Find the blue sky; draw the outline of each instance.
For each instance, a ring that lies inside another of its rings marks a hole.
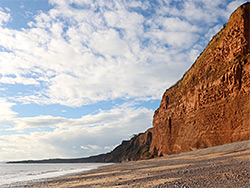
[[[143,132],[152,126],[152,119],[154,111],[159,106],[161,97],[164,91],[180,79],[184,73],[192,64],[205,47],[213,35],[217,33],[227,21],[231,13],[240,5],[247,1],[237,0],[218,0],[213,2],[202,0],[156,0],[152,1],[126,0],[22,0],[0,0],[0,161],[62,157],[82,157],[110,151],[124,139],[128,139],[135,133]]]

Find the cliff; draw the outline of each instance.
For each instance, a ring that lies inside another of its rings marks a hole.
[[[103,156],[103,162],[118,162],[122,161],[144,159],[162,156],[225,144],[234,142],[238,142],[250,139],[250,3],[248,2],[239,7],[230,17],[228,23],[224,25],[222,30],[214,36],[205,49],[200,55],[192,66],[178,82],[164,93],[161,102],[160,107],[155,111],[153,119],[153,128],[133,138],[129,141],[125,141],[111,152]]]
[[[155,111],[153,120],[152,141],[149,151],[153,157],[194,150],[234,142],[246,140],[250,139],[250,39],[250,3],[245,3],[236,10],[230,17],[229,21],[219,33],[215,35],[206,48],[189,70],[180,81],[166,91],[163,96],[161,102],[160,107]]]
[[[200,55],[192,66],[178,82],[164,93],[161,102],[160,107],[155,111],[153,119],[153,128],[148,130],[145,134],[140,134],[138,138],[134,138],[129,142],[123,143],[108,155],[111,155],[123,147],[131,149],[129,150],[119,150],[122,157],[118,157],[119,160],[133,160],[144,159],[200,149],[229,143],[242,141],[250,139],[250,3],[248,2],[239,7],[230,17],[228,23],[224,25],[222,30],[214,36],[205,49]],[[142,152],[137,152],[139,147]]]

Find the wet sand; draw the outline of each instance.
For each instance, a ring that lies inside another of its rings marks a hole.
[[[82,174],[67,176],[49,180],[31,185],[27,185],[22,187],[43,188],[49,187],[62,188],[103,188],[107,187],[118,188],[141,187],[155,187],[159,188],[168,187],[178,187],[182,188],[193,187],[232,187],[236,188],[238,187],[245,188],[250,187],[250,141],[246,141],[236,143],[184,153],[148,160],[120,163],[102,167],[98,169],[82,173]]]

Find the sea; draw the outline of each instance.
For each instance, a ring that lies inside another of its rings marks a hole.
[[[6,164],[0,164],[0,188],[12,187],[19,186],[23,186],[27,185],[31,183],[43,181],[49,178],[54,178],[67,175],[79,173],[90,170],[99,168],[99,167],[107,165],[110,165],[110,163],[48,163],[38,164],[40,163],[34,164],[8,164],[4,163]]]

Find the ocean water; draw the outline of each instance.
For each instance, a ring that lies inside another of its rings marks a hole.
[[[53,178],[71,174],[78,173],[85,171],[91,170],[106,165],[110,165],[106,163],[49,163],[47,164],[0,164],[0,188],[10,187],[19,185],[25,185],[34,182],[38,181],[42,181],[44,179]]]

